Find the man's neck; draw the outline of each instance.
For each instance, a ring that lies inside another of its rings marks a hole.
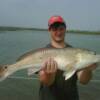
[[[64,41],[62,42],[58,42],[60,43],[52,41],[51,40],[51,45],[56,48],[64,48],[66,45]]]

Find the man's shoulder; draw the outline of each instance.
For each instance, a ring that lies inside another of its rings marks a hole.
[[[45,48],[52,48],[52,45],[50,43],[46,45]]]
[[[74,47],[72,45],[68,44],[66,44],[66,47]]]

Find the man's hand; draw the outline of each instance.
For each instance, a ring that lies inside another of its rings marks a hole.
[[[92,71],[96,69],[97,65],[98,64],[93,64],[89,66],[83,70],[82,70],[78,72],[77,71],[78,80],[81,82],[79,83],[86,84],[91,80],[92,76]]]
[[[56,61],[53,60],[53,58],[49,58],[43,63],[42,67],[42,71],[43,70],[48,74],[50,74],[51,72],[51,74],[56,72],[57,70],[57,65]]]
[[[56,62],[56,61],[53,60],[53,58],[49,58],[43,63],[41,71],[39,73],[40,78],[39,76],[41,82],[48,86],[52,84],[54,82],[56,73],[57,71],[58,66]]]
[[[88,70],[92,71],[96,69],[97,68],[97,64],[95,63],[91,65],[86,68]]]

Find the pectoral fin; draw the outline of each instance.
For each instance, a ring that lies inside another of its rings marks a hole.
[[[39,71],[41,68],[39,65],[35,65],[35,66],[28,68],[27,72],[28,71],[27,75],[28,73],[28,76],[30,76]]]
[[[67,65],[66,70],[63,74],[65,78],[65,80],[69,79],[71,76],[72,78],[72,76],[76,71],[75,67],[74,66],[76,62],[75,60],[73,63],[72,61],[72,63]]]
[[[71,75],[75,75],[73,74],[77,71],[73,69],[74,70],[72,70],[69,72],[64,72],[64,74],[63,74],[65,78],[65,80],[69,79],[69,78],[73,76]]]

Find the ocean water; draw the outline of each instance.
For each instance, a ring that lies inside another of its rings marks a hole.
[[[0,32],[0,64],[10,64],[14,62],[23,54],[33,49],[35,49],[43,47],[50,42],[50,34],[46,31],[6,31],[4,32]],[[38,96],[39,84],[38,76],[35,75],[32,77],[31,78],[27,76],[27,70],[23,70],[18,72],[17,72],[10,77],[4,81],[0,83],[0,100],[38,100]],[[65,38],[66,42],[67,42],[73,46],[76,47],[84,48],[95,51],[98,53],[100,53],[100,36],[98,35],[87,35],[79,34],[75,33],[75,34],[70,33],[66,33],[66,37]],[[78,82],[79,90],[80,100],[100,100],[100,64],[97,69],[94,71],[92,80],[86,85],[82,85],[79,83]]]

